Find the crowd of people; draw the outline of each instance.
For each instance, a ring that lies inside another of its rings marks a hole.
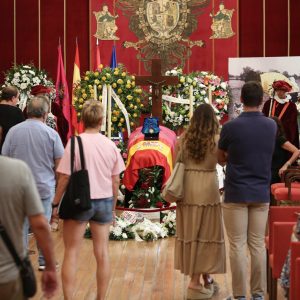
[[[271,108],[273,115],[270,119],[259,110],[263,100],[263,90],[259,82],[249,81],[242,88],[240,97],[245,109],[239,117],[224,124],[221,130],[213,109],[210,104],[201,104],[195,110],[188,128],[178,140],[175,158],[185,163],[184,198],[178,202],[176,211],[175,268],[190,277],[187,292],[187,299],[210,299],[221,288],[211,275],[226,273],[226,255],[223,222],[226,228],[229,244],[229,258],[232,276],[232,295],[226,300],[245,300],[247,293],[247,248],[251,259],[250,290],[252,300],[263,300],[265,292],[265,246],[264,242],[270,202],[270,182],[279,181],[282,174],[299,156],[299,148],[285,134],[280,119],[283,114],[276,117],[276,110]],[[30,227],[36,239],[39,251],[39,270],[43,271],[42,288],[46,298],[51,298],[59,287],[56,272],[57,265],[49,223],[51,218],[57,218],[59,205],[69,183],[71,172],[71,142],[67,142],[65,150],[59,133],[45,124],[50,109],[50,102],[47,95],[35,95],[27,102],[26,119],[17,105],[19,93],[15,87],[7,87],[2,90],[0,106],[1,146],[0,167],[0,223],[4,226],[20,257],[26,257],[28,246],[28,231]],[[81,136],[90,185],[91,208],[63,220],[63,240],[65,249],[62,267],[62,286],[65,299],[73,299],[76,270],[81,242],[88,222],[91,228],[94,254],[96,260],[97,300],[105,298],[110,276],[108,248],[109,227],[114,221],[121,172],[126,168],[116,144],[100,133],[103,116],[103,107],[98,101],[90,100],[83,105],[82,118],[85,129]],[[0,299],[24,299],[21,278],[13,258],[0,237]],[[224,200],[221,201],[216,173],[216,164],[226,165],[225,191]],[[77,141],[75,147],[75,171],[80,169],[80,152]],[[277,85],[277,92],[281,87],[286,93],[286,86]]]
[[[43,271],[42,280],[42,289],[46,298],[51,298],[55,293],[58,286],[56,271],[57,264],[54,254],[54,246],[51,237],[49,224],[51,217],[57,217],[59,204],[64,193],[69,180],[71,171],[70,150],[70,140],[67,144],[65,150],[59,134],[44,123],[50,110],[49,99],[44,95],[33,96],[27,105],[25,122],[22,112],[16,106],[19,93],[14,87],[7,87],[1,93],[5,100],[0,102],[0,112],[5,111],[10,114],[10,118],[0,118],[2,137],[2,154],[0,158],[1,189],[0,196],[0,220],[12,241],[18,255],[22,258],[27,256],[29,225],[35,237],[39,251],[39,270]],[[109,281],[110,271],[108,249],[109,226],[115,219],[115,209],[120,181],[118,176],[125,168],[124,162],[119,151],[113,142],[100,133],[103,117],[103,109],[101,104],[93,99],[83,104],[82,119],[85,129],[81,136],[89,176],[91,203],[92,207],[88,210],[73,216],[63,221],[63,238],[65,249],[62,267],[62,284],[65,299],[73,299],[74,283],[79,254],[80,242],[83,237],[87,223],[90,223],[97,267],[97,300],[104,299]],[[14,300],[26,299],[23,294],[22,283],[18,269],[12,256],[0,238],[0,299]],[[76,143],[75,152],[75,169],[79,168],[79,151]]]

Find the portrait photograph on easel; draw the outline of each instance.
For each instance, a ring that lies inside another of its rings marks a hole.
[[[275,81],[282,80],[288,83],[292,88],[288,93],[291,101],[297,104],[297,109],[300,109],[298,102],[299,98],[300,76],[300,56],[295,56],[293,57],[265,57],[233,58],[229,58],[228,71],[229,69],[229,84],[232,96],[229,108],[229,119],[236,118],[243,110],[240,98],[241,88],[245,82],[252,81],[257,81],[261,82],[264,92],[264,102],[269,99],[274,91],[272,85]]]

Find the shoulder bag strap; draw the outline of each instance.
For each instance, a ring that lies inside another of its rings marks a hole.
[[[5,229],[3,225],[0,222],[0,234],[4,242],[4,243],[11,254],[17,266],[20,267],[22,266],[22,262],[19,256],[16,251],[14,246]]]
[[[75,151],[75,138],[73,135],[71,138],[71,147],[70,151],[71,157],[71,173],[72,175],[74,171],[74,167]]]
[[[183,154],[182,145],[181,148],[180,147],[178,154],[177,152],[176,162],[183,162]]]
[[[81,169],[85,169],[85,162],[83,148],[82,141],[80,136],[77,136],[78,145],[79,147],[80,157],[81,165]]]

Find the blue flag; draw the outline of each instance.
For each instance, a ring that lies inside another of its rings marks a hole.
[[[114,44],[112,51],[110,66],[111,69],[113,69],[117,67],[117,61],[116,52],[116,48]]]

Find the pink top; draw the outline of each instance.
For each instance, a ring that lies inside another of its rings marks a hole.
[[[122,158],[119,150],[113,142],[103,135],[99,133],[84,133],[80,134],[82,140],[86,167],[88,171],[89,175],[91,199],[98,199],[111,197],[113,196],[111,176],[120,174],[125,168],[124,162]],[[57,172],[69,175],[71,174],[70,165],[70,139],[66,146],[64,154],[58,166]],[[77,140],[75,146],[75,171],[80,169],[79,157],[79,150]]]

